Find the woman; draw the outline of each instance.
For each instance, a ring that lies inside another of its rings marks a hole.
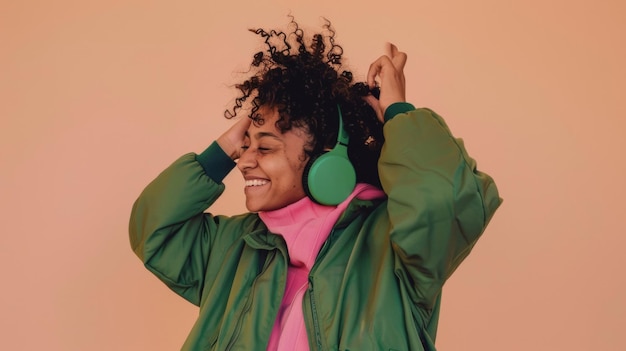
[[[404,67],[407,57],[393,45],[370,66],[366,83],[353,83],[350,71],[340,71],[342,51],[334,42],[334,33],[329,23],[309,41],[294,21],[290,36],[282,32],[255,30],[265,41],[269,50],[255,54],[252,76],[237,86],[242,92],[228,118],[235,116],[247,102],[251,107],[248,118],[241,118],[202,153],[183,155],[147,186],[134,205],[130,222],[130,244],[147,268],[179,295],[200,307],[199,316],[182,350],[433,350],[442,286],[475,244],[501,201],[492,178],[478,171],[459,140],[453,138],[443,119],[429,109],[416,109],[405,101]],[[229,218],[203,212],[224,192],[223,177],[236,166],[245,178],[246,207],[251,212]],[[337,180],[350,182],[350,170],[338,172],[330,179],[315,175],[318,156],[340,151],[346,146],[356,179],[338,199],[332,197],[346,188],[333,188]]]

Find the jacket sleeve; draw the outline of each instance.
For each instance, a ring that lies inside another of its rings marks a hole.
[[[496,186],[491,177],[477,170],[475,161],[468,156],[462,141],[453,137],[442,118],[429,109],[414,109],[411,104],[391,105],[386,112],[386,118],[393,117],[386,122],[384,128],[385,141],[379,162],[379,172],[383,188],[388,197],[387,210],[390,222],[390,241],[396,256],[396,273],[406,285],[413,288],[410,292],[415,303],[429,309],[433,307],[444,283],[468,254],[478,239],[501,202]]]
[[[234,166],[234,162],[223,153],[217,144],[213,143],[206,151],[199,155],[193,153],[187,154],[178,159],[153,180],[143,191],[133,205],[129,225],[130,243],[134,252],[143,262],[145,266],[174,291],[192,303],[199,305],[208,260],[220,222],[226,218],[203,213],[223,192],[224,186],[221,182],[223,178]]]

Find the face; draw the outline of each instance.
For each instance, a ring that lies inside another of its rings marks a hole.
[[[252,212],[276,210],[302,199],[305,195],[302,182],[302,176],[308,157],[303,150],[310,139],[310,135],[302,128],[294,128],[282,134],[275,124],[279,116],[277,110],[261,106],[259,113],[265,122],[257,127],[253,122],[246,133],[242,153],[238,161],[237,166],[242,173],[245,181],[246,208]]]

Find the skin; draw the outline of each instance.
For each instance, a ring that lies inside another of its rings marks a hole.
[[[377,80],[380,86],[380,95],[378,100],[371,95],[364,98],[367,103],[375,110],[379,120],[384,123],[384,111],[392,104],[398,102],[406,102],[405,91],[405,78],[403,70],[407,60],[407,56],[404,52],[400,52],[396,46],[391,43],[386,43],[386,54],[381,56],[370,65],[367,77],[367,83],[370,88],[375,87]]]
[[[305,147],[312,137],[304,129],[295,127],[283,133],[274,125],[279,118],[278,109],[262,106],[258,111],[264,123],[258,126],[248,121],[240,121],[237,132],[241,132],[247,124],[247,128],[243,133],[237,165],[245,180],[246,207],[250,212],[269,211],[279,209],[299,200],[306,196],[303,188],[302,175],[309,157],[304,153]]]
[[[305,195],[302,183],[302,174],[309,157],[304,152],[305,146],[312,142],[312,137],[305,129],[295,127],[283,134],[275,125],[278,115],[277,109],[263,106],[258,110],[265,122],[259,126],[254,125],[249,118],[242,118],[218,138],[217,143],[233,160],[238,160],[237,166],[246,181],[245,192],[247,209],[252,212],[276,210],[302,199]],[[384,112],[389,105],[398,102],[405,102],[405,79],[403,71],[407,58],[406,54],[399,51],[395,45],[387,43],[386,54],[381,56],[370,65],[367,77],[367,84],[372,88],[378,83],[381,91],[379,100],[370,95],[363,99],[375,110],[379,120],[384,123]]]

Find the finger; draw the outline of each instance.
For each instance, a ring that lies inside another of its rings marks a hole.
[[[398,49],[397,46],[390,42],[387,43],[388,46],[387,51],[390,58],[392,58],[398,53]]]
[[[382,110],[380,106],[379,100],[375,98],[375,97],[371,95],[369,95],[362,97],[364,101],[366,101],[372,108],[376,114],[378,119],[382,122],[384,117],[383,118]]]
[[[238,124],[240,129],[247,130],[251,124],[252,120],[252,119],[246,116],[247,117],[243,117],[237,124]]]
[[[370,65],[367,76],[367,83],[370,89],[372,89],[375,85],[375,79],[382,67],[381,60],[381,58],[379,58],[376,60]]]
[[[253,120],[247,116],[244,116],[234,124],[229,132],[229,136],[231,143],[237,147],[239,147],[241,143],[243,143],[244,138],[245,134],[248,130]]]
[[[392,64],[391,59],[387,56],[381,56],[375,61],[371,64],[369,70],[368,69],[367,83],[371,90],[371,88],[375,87],[376,83],[375,77],[379,76],[385,65]]]
[[[396,69],[401,71],[403,70],[407,60],[407,54],[398,50],[397,46],[392,43],[388,43],[389,47],[390,57]]]
[[[394,56],[392,59],[393,64],[397,71],[403,71],[405,65],[407,60],[407,56],[404,52],[400,52],[398,51]]]
[[[379,100],[377,99],[372,95],[367,95],[362,97],[364,101],[368,103],[372,108],[376,110],[380,108]]]

